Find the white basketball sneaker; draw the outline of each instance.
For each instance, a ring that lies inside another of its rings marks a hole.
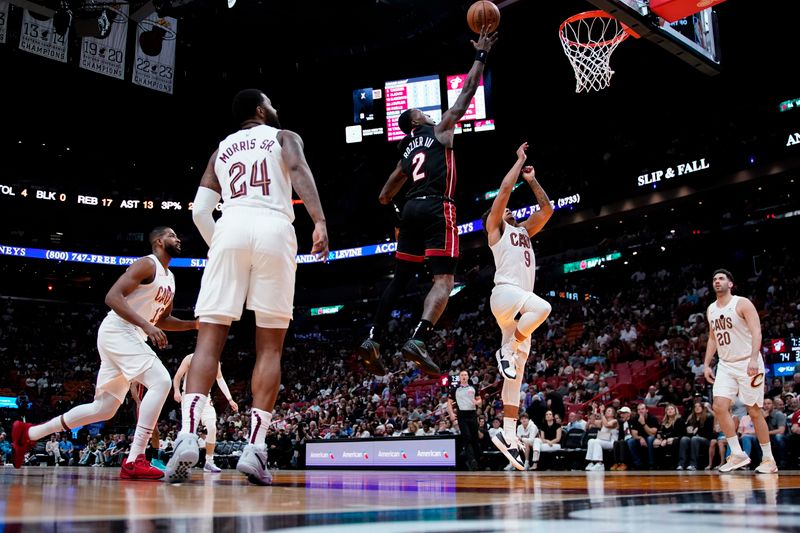
[[[236,467],[238,471],[246,475],[247,479],[253,484],[265,486],[272,484],[272,476],[268,469],[268,454],[264,444],[258,445],[248,444],[244,449]]]
[[[220,473],[222,470],[216,465],[214,464],[213,457],[208,459],[207,459],[204,466],[204,472],[209,473]]]
[[[763,459],[759,465],[755,470],[759,473],[767,474],[772,473],[777,473],[778,469],[777,465],[773,457],[769,457],[771,458]]]
[[[516,378],[516,356],[514,350],[512,350],[509,344],[505,344],[496,353],[496,357],[499,369],[504,378],[512,380]]]
[[[174,483],[181,482],[189,480],[191,468],[196,465],[199,459],[199,449],[198,438],[195,434],[180,432],[175,442],[173,454],[167,464],[166,471],[166,478],[169,482]]]
[[[744,454],[732,453],[728,458],[725,464],[721,465],[718,472],[729,472],[749,465],[751,461],[748,455]]]

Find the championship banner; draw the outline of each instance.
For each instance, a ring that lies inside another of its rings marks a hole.
[[[177,20],[171,17],[158,17],[155,12],[147,18],[140,22],[137,29],[135,65],[133,72],[133,83],[151,89],[171,94],[173,93],[176,43]]]
[[[83,37],[80,61],[80,67],[97,73],[124,80],[129,5],[125,4],[111,6],[105,10],[108,21],[111,25],[110,32],[104,37]]]
[[[53,20],[24,10],[19,45],[21,50],[47,58],[67,63],[67,48],[69,32],[64,35],[59,35],[55,32]]]
[[[0,44],[5,43],[6,41],[7,30],[9,11],[9,3],[4,0],[0,0]]]

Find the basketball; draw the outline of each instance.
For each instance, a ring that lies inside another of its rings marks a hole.
[[[482,26],[487,26],[487,33],[492,33],[498,28],[500,20],[500,12],[498,8],[493,2],[485,0],[481,0],[472,4],[469,9],[467,15],[467,21],[469,26],[472,31],[479,34]]]

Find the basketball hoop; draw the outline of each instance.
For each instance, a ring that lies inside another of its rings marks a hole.
[[[574,70],[576,78],[576,92],[600,90],[609,86],[611,77],[614,72],[610,67],[610,58],[617,46],[629,36],[640,37],[624,24],[604,11],[597,10],[577,14],[565,20],[559,28],[559,36],[564,50]]]

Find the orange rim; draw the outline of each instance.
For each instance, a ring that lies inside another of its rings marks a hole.
[[[568,24],[582,20],[592,18],[600,18],[615,19],[603,10],[594,10],[576,14],[566,19],[559,27],[559,34],[562,40],[572,46],[592,48],[602,46],[608,46],[623,41],[629,36],[636,38],[640,38],[640,36],[628,26],[620,21],[624,31],[617,36],[611,39],[594,43],[584,43],[572,41],[565,37],[564,29]]]

